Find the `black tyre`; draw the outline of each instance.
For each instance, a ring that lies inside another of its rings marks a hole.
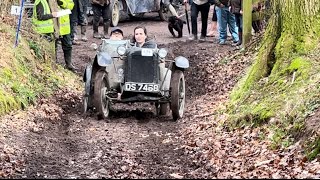
[[[94,98],[93,103],[96,109],[97,113],[98,119],[103,119],[108,118],[110,111],[110,102],[106,97],[106,93],[108,89],[108,85],[107,74],[105,71],[101,70],[97,72],[94,79]]]
[[[138,13],[133,16],[132,14],[129,14],[129,18],[132,20],[138,20],[143,18],[145,13]]]
[[[83,112],[81,113],[86,114],[89,108],[88,109],[89,99],[87,96],[83,96],[82,102],[83,106]]]
[[[160,6],[159,15],[161,20],[164,21],[168,21],[168,17],[172,15],[171,14],[169,10],[165,5],[161,3]]]
[[[182,118],[184,112],[185,100],[185,81],[183,72],[180,70],[175,70],[173,74],[172,73],[171,85],[170,83],[171,89],[171,107],[173,119],[176,120],[180,118]]]
[[[110,5],[109,8],[110,8],[111,16],[111,26],[114,27],[118,25],[120,19],[120,15],[119,2],[118,0],[113,0]]]
[[[84,116],[88,111],[94,110],[93,109],[91,96],[83,96],[82,103],[83,107],[82,112]]]

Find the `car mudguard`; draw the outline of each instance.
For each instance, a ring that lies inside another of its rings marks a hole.
[[[85,95],[88,95],[89,97],[90,93],[91,85],[92,69],[92,65],[90,64],[86,66],[83,78],[83,80],[85,83]]]
[[[175,65],[180,68],[185,69],[189,67],[189,63],[188,59],[182,56],[179,56],[175,58]]]
[[[112,64],[112,58],[108,53],[104,52],[101,52],[97,54],[97,62],[99,66],[105,67],[111,64]]]

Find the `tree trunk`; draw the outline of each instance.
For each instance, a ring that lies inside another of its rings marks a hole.
[[[229,122],[231,126],[240,126],[248,123],[257,125],[267,123],[270,131],[273,131],[272,144],[276,146],[287,144],[293,140],[306,139],[310,139],[311,133],[305,133],[308,132],[304,128],[308,122],[307,117],[320,107],[320,95],[319,91],[320,77],[320,0],[271,0],[271,15],[263,38],[260,44],[260,48],[248,72],[233,91],[231,95],[231,100],[228,106]],[[308,158],[314,158],[318,152],[319,154],[320,144],[317,147],[310,147]],[[317,132],[319,126],[312,125],[315,128],[309,132]],[[316,149],[311,153],[312,148]],[[306,142],[306,144],[314,144]]]
[[[243,12],[243,43],[244,45],[248,43],[250,41],[252,28],[252,12],[251,14],[252,8],[252,0],[244,0],[242,1],[243,5],[242,6],[244,14]]]
[[[256,82],[265,77],[278,73],[290,64],[292,59],[293,55],[306,54],[317,46],[319,42],[320,32],[320,4],[319,0],[271,0],[271,8],[272,15],[269,20],[267,28],[265,32],[257,58],[240,88],[240,92],[246,91],[252,87]]]

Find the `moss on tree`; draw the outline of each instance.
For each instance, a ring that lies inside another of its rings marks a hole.
[[[306,1],[294,0],[271,1],[273,15],[269,20],[257,57],[245,76],[231,94],[231,101],[228,108],[232,125],[237,125],[249,122],[258,124],[263,123],[267,123],[270,118],[278,119],[283,124],[293,124],[302,120],[310,113],[310,102],[320,98],[319,88],[320,78],[320,58],[319,54],[320,50],[320,3],[315,0]],[[285,132],[292,132],[292,129],[288,128]]]

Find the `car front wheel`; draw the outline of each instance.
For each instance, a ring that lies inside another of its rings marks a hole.
[[[108,87],[107,74],[105,71],[101,70],[96,73],[94,81],[94,105],[97,111],[98,120],[99,119],[103,119],[108,118],[110,110],[110,101],[107,99],[106,94],[107,90],[108,92]]]
[[[118,0],[114,0],[110,5],[109,8],[110,6],[111,18],[111,26],[113,27],[117,26],[120,19],[120,15],[119,2]]]
[[[185,81],[183,72],[180,70],[175,70],[172,76],[171,83],[171,107],[173,119],[176,120],[180,118],[182,118],[184,112],[185,100]]]

